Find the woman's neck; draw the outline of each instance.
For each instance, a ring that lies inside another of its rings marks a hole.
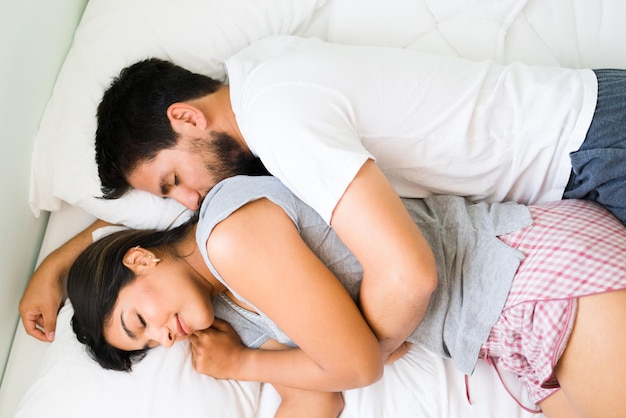
[[[197,223],[188,231],[186,235],[178,244],[176,248],[177,253],[184,255],[182,259],[200,276],[209,283],[212,289],[212,296],[223,293],[233,302],[247,310],[256,313],[256,310],[251,306],[240,300],[230,291],[223,285],[221,281],[217,280],[211,271],[207,266],[198,247],[195,237],[195,233],[197,228]]]
[[[177,254],[181,255],[181,261],[186,262],[200,277],[208,282],[213,289],[212,294],[215,295],[224,292],[226,289],[224,285],[218,280],[214,276],[206,264],[196,242],[195,236],[197,225],[194,225],[178,243],[175,249]]]

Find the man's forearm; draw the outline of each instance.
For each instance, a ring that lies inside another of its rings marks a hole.
[[[361,287],[360,300],[360,305],[362,313],[378,340],[382,355],[384,360],[404,343],[409,335],[415,330],[425,315],[431,295],[431,288],[421,291],[414,288],[407,289],[402,283],[398,283],[388,277],[383,280],[374,280],[368,277],[364,277]]]
[[[335,209],[331,224],[341,239],[357,258],[363,269],[360,299],[360,307],[363,315],[387,355],[401,345],[422,320],[428,307],[431,295],[437,285],[437,275],[435,259],[430,247],[404,205],[383,174],[372,161],[367,161],[346,191]]]

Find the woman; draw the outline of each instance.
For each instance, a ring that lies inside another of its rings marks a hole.
[[[284,399],[278,414],[312,403],[326,406],[326,416],[336,416],[342,408],[340,390],[367,385],[380,377],[384,360],[378,341],[357,309],[359,283],[365,272],[324,221],[273,178],[239,176],[219,183],[203,202],[198,222],[164,233],[127,231],[100,240],[82,254],[71,269],[67,289],[75,310],[74,329],[103,367],[127,370],[149,348],[160,344],[169,346],[179,339],[191,338],[196,370],[216,377],[269,382],[276,385]],[[606,211],[593,203],[567,200],[530,208],[514,204],[470,204],[461,198],[442,196],[404,202],[432,248],[437,260],[439,281],[422,322],[407,340],[452,357],[459,370],[471,374],[478,358],[485,357],[500,369],[516,372],[547,417],[604,416],[626,410],[621,394],[626,387],[626,339],[622,333],[626,312],[626,229]],[[215,316],[230,322],[244,345]],[[612,385],[594,384],[610,373]],[[278,348],[276,342],[294,349],[256,350],[250,348]]]

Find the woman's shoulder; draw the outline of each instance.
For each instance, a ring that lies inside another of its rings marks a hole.
[[[285,198],[292,194],[277,178],[270,176],[253,176],[239,175],[222,180],[210,190],[203,202],[201,211],[218,206],[230,206],[234,204],[244,204],[250,201],[265,197],[271,198],[277,196]]]
[[[208,199],[212,195],[226,191],[231,191],[239,189],[243,191],[258,190],[288,190],[278,179],[273,176],[267,175],[261,175],[257,176],[249,175],[237,175],[225,179],[216,184],[210,191],[207,196]]]
[[[276,178],[271,176],[248,176],[240,175],[223,180],[213,187],[204,200],[199,213],[199,223],[214,225],[227,217],[248,203],[265,198],[277,204],[295,220],[302,204],[294,194]]]

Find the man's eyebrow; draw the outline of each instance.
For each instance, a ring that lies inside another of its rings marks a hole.
[[[167,184],[164,178],[161,178],[160,181],[160,189],[161,193],[163,196],[167,196],[169,193],[171,185]]]
[[[129,338],[133,339],[133,340],[137,338],[135,334],[127,328],[125,323],[123,319],[123,310],[120,314],[120,319],[122,327],[125,332],[128,336]]]

